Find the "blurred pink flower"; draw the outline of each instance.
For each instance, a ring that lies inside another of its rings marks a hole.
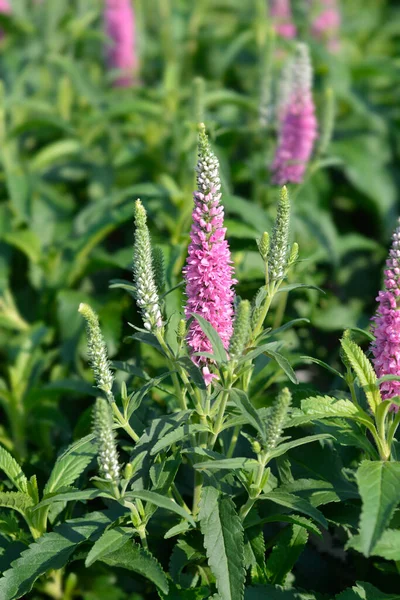
[[[219,164],[211,149],[205,132],[202,128],[199,138],[199,157],[196,170],[198,189],[194,194],[195,206],[192,215],[193,220],[190,235],[191,239],[188,250],[188,256],[183,271],[186,283],[187,302],[185,308],[185,313],[187,320],[194,314],[198,314],[208,321],[218,332],[225,348],[228,348],[232,332],[233,301],[234,297],[233,285],[237,282],[233,278],[233,269],[229,247],[225,236],[226,230],[223,226],[224,216],[224,209],[220,202],[221,195],[220,191]],[[199,325],[198,321],[194,319],[190,325],[187,337],[187,342],[192,352],[212,352],[211,344]],[[217,376],[208,369],[210,362],[207,358],[192,356],[192,360],[198,365],[203,367],[203,374],[207,385]]]
[[[9,14],[11,14],[12,11],[11,6],[8,0],[0,0],[0,13]],[[4,37],[4,32],[1,28],[0,30],[0,39],[1,41]]]
[[[332,52],[337,52],[340,46],[339,33],[341,19],[338,0],[318,0],[312,4],[314,4],[313,8],[316,12],[311,24],[311,31],[313,36],[318,40],[325,41],[329,50]]]
[[[307,46],[303,44],[298,44],[296,56],[287,66],[284,71],[281,83],[281,92],[277,110],[279,132],[278,143],[274,159],[271,167],[273,172],[272,180],[274,184],[281,185],[288,183],[301,183],[309,160],[313,150],[314,142],[317,136],[317,123],[312,95],[312,70]]]
[[[288,39],[292,39],[296,37],[296,27],[293,21],[290,0],[270,0],[270,16],[272,20],[274,28],[278,35]]]
[[[392,244],[386,264],[387,268],[384,273],[384,290],[379,292],[377,299],[378,307],[374,319],[373,332],[376,339],[371,345],[375,370],[379,378],[385,375],[395,375],[400,376],[400,223],[393,234]],[[389,399],[400,394],[400,381],[387,381],[379,385],[383,399]],[[392,409],[396,411],[400,408],[393,404]]]
[[[115,81],[115,85],[119,87],[129,87],[135,83],[135,77],[138,67],[138,59],[136,45],[136,35],[135,16],[131,0],[105,0],[105,10],[104,14],[105,32],[109,39],[109,44],[107,47],[107,60],[109,68],[118,70],[122,73]]]

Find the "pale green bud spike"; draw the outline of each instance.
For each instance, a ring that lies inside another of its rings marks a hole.
[[[165,261],[163,251],[158,247],[153,248],[153,264],[155,279],[156,286],[159,294],[163,293],[165,285]]]
[[[87,328],[88,352],[91,365],[94,375],[96,386],[106,393],[108,401],[113,403],[114,399],[112,389],[114,377],[111,371],[108,357],[107,348],[101,331],[97,314],[93,310],[88,304],[80,303],[78,310],[85,318]]]
[[[139,198],[135,204],[135,210],[134,215],[136,227],[134,237],[133,270],[133,276],[135,288],[136,301],[142,315],[144,326],[147,330],[152,331],[162,327],[162,318],[159,297],[154,273],[152,251],[149,231],[147,225],[147,217],[146,212]]]
[[[346,354],[341,346],[339,350],[339,354],[343,364],[350,371],[352,371],[352,367],[350,362]],[[341,341],[346,340],[350,340],[352,339],[351,335],[351,331],[347,329],[343,333],[343,335]]]
[[[120,468],[118,460],[118,454],[116,448],[115,437],[113,429],[113,420],[111,408],[104,398],[97,398],[95,403],[94,410],[93,432],[98,446],[98,460],[100,476],[109,481],[116,483],[120,477]]]
[[[299,253],[299,247],[296,241],[295,243],[293,243],[290,253],[288,261],[288,266],[292,266],[296,261],[298,257]]]
[[[178,324],[177,331],[177,336],[179,341],[183,340],[186,336],[187,326],[186,321],[183,319],[181,319]]]
[[[267,445],[266,450],[271,450],[276,447],[282,435],[283,427],[291,402],[292,397],[288,388],[284,388],[279,394],[272,407],[272,412],[266,424],[266,431]]]
[[[287,264],[289,234],[290,218],[290,205],[287,188],[284,186],[281,191],[280,199],[278,205],[277,214],[271,238],[268,266],[269,278],[271,282],[282,279],[284,277]]]
[[[261,238],[258,243],[258,248],[260,255],[264,262],[267,262],[270,246],[270,237],[268,233],[269,232],[264,232]]]
[[[230,341],[229,352],[230,357],[233,359],[239,358],[242,354],[249,337],[250,329],[250,316],[251,308],[249,300],[242,300],[239,304],[237,308],[234,323],[233,335]]]

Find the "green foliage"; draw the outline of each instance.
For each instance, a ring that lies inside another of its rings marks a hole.
[[[357,481],[362,501],[362,509],[360,521],[360,547],[363,553],[367,556],[373,554],[375,546],[380,540],[384,531],[389,524],[391,518],[395,508],[399,502],[400,494],[400,463],[396,462],[379,462],[363,461],[357,472]]]
[[[19,491],[23,493],[27,493],[28,489],[28,481],[21,468],[17,462],[4,448],[0,447],[0,468],[7,476],[14,485]]]
[[[231,499],[219,495],[218,491],[212,488],[205,487],[202,492],[199,517],[201,530],[204,537],[204,543],[207,553],[208,562],[216,580],[217,589],[222,600],[238,600],[243,598],[245,573],[244,566],[244,550],[243,529],[233,503]]]
[[[269,580],[273,584],[277,584],[284,585],[287,576],[293,567],[307,542],[308,538],[308,534],[306,529],[298,525],[290,525],[280,535],[277,543],[274,547],[267,561],[266,568]]]
[[[24,551],[19,558],[12,563],[12,568],[4,573],[0,581],[0,589],[1,597],[5,600],[13,600],[21,597],[30,591],[37,578],[52,569],[60,569],[67,563],[69,558],[78,546],[89,539],[97,537],[110,521],[108,517],[104,514],[96,512],[79,519],[74,519],[66,522],[58,527],[51,533],[46,534]]]

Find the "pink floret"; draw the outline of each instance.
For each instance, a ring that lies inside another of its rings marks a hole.
[[[136,45],[135,16],[131,0],[106,0],[104,15],[105,29],[106,34],[109,39],[109,43],[107,47],[107,60],[109,68],[118,70],[122,73],[115,81],[115,85],[119,87],[129,87],[135,83],[135,73],[138,67],[138,61]]]
[[[384,282],[385,289],[379,292],[377,299],[378,305],[377,311],[373,321],[373,331],[376,339],[371,345],[375,370],[379,378],[385,375],[393,375],[400,376],[400,249],[400,226],[398,226],[393,235],[393,240],[386,266]],[[380,387],[382,398],[386,400],[400,395],[400,381],[389,381],[381,383]],[[399,411],[398,406],[392,404],[392,410]]]
[[[296,27],[293,20],[290,0],[271,0],[270,5],[270,14],[276,33],[282,37],[288,39],[295,39],[297,32]]]

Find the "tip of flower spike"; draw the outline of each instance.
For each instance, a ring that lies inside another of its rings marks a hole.
[[[93,310],[88,304],[84,303],[80,303],[78,308],[78,312],[83,315],[87,320],[92,319],[96,316]]]
[[[198,124],[199,144],[199,154],[203,154],[209,150],[209,142],[208,137],[206,132],[206,128],[204,123],[200,123]]]
[[[134,216],[136,226],[140,227],[141,226],[145,225],[147,221],[147,214],[145,209],[140,199],[137,199],[135,203]]]

